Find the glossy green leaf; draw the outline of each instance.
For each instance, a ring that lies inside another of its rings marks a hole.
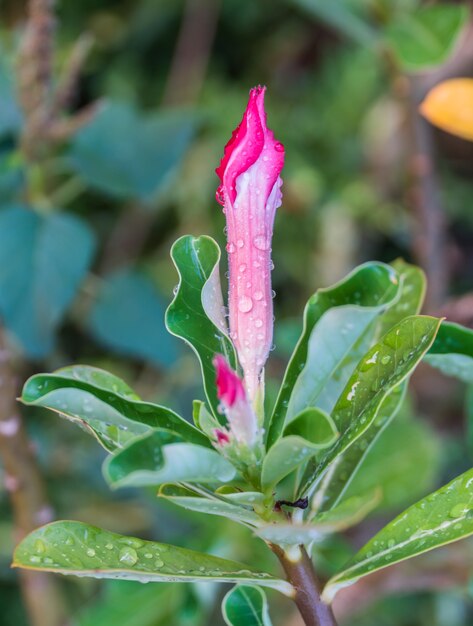
[[[287,582],[233,561],[170,545],[119,535],[84,523],[71,521],[60,521],[39,528],[23,539],[14,552],[13,567],[16,567],[96,578],[109,578],[135,580],[141,582],[213,582],[217,581],[255,583],[275,588],[290,596],[292,589]]]
[[[398,61],[404,70],[413,72],[420,71],[443,63],[451,54],[459,35],[469,16],[468,8],[463,4],[448,4],[444,2],[430,6],[426,6],[410,12],[403,13],[389,24],[385,33],[386,41],[392,48]]]
[[[291,435],[300,436],[313,444],[325,447],[332,444],[338,436],[337,428],[332,419],[326,412],[314,407],[310,407],[305,409],[299,414],[285,427],[283,435],[285,437]]]
[[[332,414],[332,418],[341,434],[334,445],[323,457],[315,472],[308,476],[302,489],[302,495],[306,494],[325,472],[334,460],[343,453],[371,426],[377,415],[380,406],[389,392],[400,384],[413,370],[433,343],[441,320],[426,316],[410,316],[402,321],[393,328],[363,357],[349,381]]]
[[[204,483],[227,482],[234,478],[236,472],[234,467],[222,456],[216,450],[183,441],[181,437],[170,431],[162,429],[157,429],[139,438],[133,440],[124,448],[117,451],[105,460],[103,469],[105,477],[113,487],[158,485],[168,482],[189,482]]]
[[[329,415],[317,408],[311,407],[301,412],[295,419],[286,426],[282,437],[269,451],[263,461],[262,474],[262,486],[266,489],[271,488],[294,470],[313,457],[320,451],[332,445],[338,436],[337,428]]]
[[[322,510],[327,510],[341,501],[350,490],[351,482],[356,479],[371,451],[379,439],[381,435],[397,413],[402,403],[407,385],[405,383],[390,392],[379,407],[375,419],[369,428],[348,449],[344,454],[338,457],[336,466],[331,473],[329,478],[324,481],[323,493],[318,492],[318,498],[323,495]],[[379,318],[376,325],[376,335],[382,336],[407,316],[416,314],[420,311],[425,294],[426,282],[424,272],[415,266],[406,263],[399,259],[392,263],[400,278],[400,290],[395,301]],[[359,486],[357,493],[363,493],[375,487],[378,483],[369,480],[369,485],[365,487]],[[379,471],[370,466],[370,471],[379,476]],[[387,466],[382,462],[383,469]]]
[[[193,417],[196,427],[203,431],[210,439],[215,439],[214,431],[219,428],[220,422],[208,411],[204,402],[197,400],[193,400]]]
[[[322,513],[314,518],[311,523],[299,523],[272,524],[263,526],[255,530],[255,534],[267,541],[281,545],[298,545],[303,544],[307,545],[313,542],[319,542],[329,534],[346,529],[357,524],[373,510],[379,501],[381,496],[380,490],[376,490],[363,496],[357,496],[348,499],[332,510],[326,513]]]
[[[367,430],[338,458],[335,468],[328,479],[324,481],[322,510],[327,510],[341,502],[367,457],[370,451],[376,443],[381,434],[397,413],[403,401],[407,387],[406,382],[394,389],[387,395],[379,406],[374,420]]]
[[[453,376],[467,383],[473,383],[473,330],[469,329],[457,324],[444,321],[440,327],[436,340],[424,359],[430,365],[438,369],[448,376]]]
[[[56,331],[73,299],[91,263],[95,246],[94,236],[87,226],[77,218],[67,214],[54,213],[43,217],[27,207],[13,206],[0,211],[0,315],[6,327],[18,340],[29,357],[38,358],[46,356],[54,347]]]
[[[328,583],[324,591],[324,596],[327,601],[331,600],[339,589],[355,582],[361,577],[393,564],[473,534],[473,470],[469,470],[439,490],[421,500],[401,514],[384,528],[351,559],[343,571],[332,578]]]
[[[270,421],[268,433],[268,446],[272,446],[282,432],[286,421],[296,416],[300,411],[309,406],[319,406],[330,412],[331,408],[319,397],[323,394],[331,394],[330,386],[334,384],[339,391],[334,395],[337,397],[347,381],[343,380],[342,371],[346,377],[346,359],[353,361],[352,368],[348,369],[349,376],[358,359],[353,357],[354,349],[375,319],[393,300],[398,293],[399,283],[396,272],[389,266],[378,263],[369,263],[360,267],[350,274],[342,281],[331,287],[319,290],[309,299],[304,312],[304,324],[301,336],[288,365],[277,401]]]
[[[106,347],[114,350],[118,353],[144,359],[162,367],[169,367],[174,363],[178,355],[176,339],[166,332],[164,321],[165,306],[155,286],[150,279],[136,271],[126,269],[107,277],[89,314],[87,325],[89,330],[95,338]]]
[[[269,614],[266,596],[262,589],[256,586],[242,585],[238,585],[228,592],[225,596],[222,603],[222,612],[225,622],[229,626],[272,626]]]
[[[222,354],[226,356],[233,368],[237,366],[235,352],[227,333],[219,275],[220,249],[214,240],[206,236],[197,237],[185,236],[177,240],[172,247],[171,255],[179,274],[179,283],[177,292],[166,313],[166,323],[168,330],[188,343],[197,355],[201,365],[205,392],[215,417],[222,421],[222,417],[218,410],[219,402],[216,394],[215,373],[212,361],[216,354]]]
[[[398,511],[410,505],[433,488],[438,477],[441,463],[441,443],[439,437],[427,421],[422,420],[416,415],[411,415],[404,404],[398,415],[385,426],[367,450],[362,462],[347,482],[346,488],[343,489],[343,500],[379,487],[382,491],[382,499],[379,506],[382,511]],[[369,430],[352,445],[354,449],[378,422],[378,416]],[[347,452],[348,456],[351,448]]]
[[[400,288],[395,300],[379,318],[376,327],[376,333],[377,337],[381,337],[404,318],[413,315],[420,313],[424,299],[426,290],[426,279],[424,271],[417,266],[406,263],[403,259],[397,259],[392,264],[400,279]]]
[[[52,410],[84,427],[95,435],[103,446],[108,450],[120,448],[136,436],[142,435],[153,428],[164,428],[180,434],[184,440],[206,446],[211,446],[206,436],[170,409],[152,403],[139,401],[136,396],[125,383],[103,371],[83,366],[75,366],[49,374],[37,374],[26,381],[22,392],[21,401],[25,404],[44,407]]]
[[[126,103],[108,102],[94,117],[92,121],[81,129],[75,136],[72,142],[69,155],[71,166],[89,184],[106,193],[122,198],[137,198],[145,202],[152,200],[175,172],[186,152],[195,130],[195,120],[189,111],[167,111],[152,115],[146,115]]]
[[[201,513],[220,516],[254,526],[261,524],[261,520],[254,512],[251,506],[245,503],[241,503],[240,493],[223,495],[211,492],[207,493],[207,497],[203,497],[188,489],[176,485],[164,484],[157,495],[164,498],[183,508]],[[256,493],[250,494],[245,498],[249,499],[254,498],[255,503],[260,500],[261,494]]]

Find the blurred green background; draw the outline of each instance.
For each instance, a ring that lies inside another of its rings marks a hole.
[[[65,121],[96,103],[85,124],[44,145],[34,126],[39,77],[28,71],[37,62],[40,80],[47,73],[35,52],[27,64],[19,54],[28,12],[24,0],[2,0],[0,7],[0,316],[5,332],[4,345],[19,383],[32,373],[81,362],[106,368],[127,380],[144,397],[169,405],[190,419],[193,399],[202,397],[198,365],[191,351],[165,332],[163,316],[178,278],[168,255],[171,244],[180,234],[210,234],[224,245],[224,218],[214,196],[218,180],[214,172],[231,132],[241,118],[250,86],[266,83],[268,124],[286,147],[283,206],[278,210],[273,248],[276,326],[275,345],[268,366],[268,394],[274,393],[297,337],[304,303],[317,288],[335,282],[362,261],[377,259],[388,262],[400,256],[422,265],[431,283],[425,310],[471,326],[473,322],[473,145],[434,129],[421,119],[416,108],[430,86],[450,76],[473,76],[473,27],[463,3],[447,2],[433,19],[424,20],[422,10],[436,3],[407,0],[91,0],[56,2],[56,42],[52,67],[52,89],[65,84],[74,68],[68,61],[78,39],[91,48],[66,99],[70,117],[62,109],[57,119]],[[272,555],[243,529],[216,518],[208,520],[157,501],[152,490],[109,492],[99,470],[103,454],[94,441],[65,422],[35,409],[22,411],[54,518],[83,520],[122,533],[136,534],[276,568]],[[373,451],[383,461],[385,497],[380,509],[355,531],[317,548],[316,559],[324,576],[331,573],[383,523],[420,496],[471,466],[473,451],[473,395],[461,385],[424,367],[416,374],[409,403]],[[473,622],[471,563],[473,544],[467,541],[385,570],[341,594],[334,608],[343,626],[470,626]],[[222,623],[217,602],[226,589],[208,585],[154,585],[69,579],[58,581],[73,626],[195,626]],[[0,493],[0,601],[2,626],[29,624],[16,572],[8,568],[16,535],[10,503],[11,478],[6,471]],[[276,626],[300,624],[289,603],[273,594],[269,595]],[[47,53],[48,28],[42,28],[38,50]]]

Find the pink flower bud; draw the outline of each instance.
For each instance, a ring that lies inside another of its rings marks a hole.
[[[242,381],[229,365],[226,360],[222,355],[217,355],[213,360],[216,371],[216,375],[217,395],[221,403],[229,424],[230,432],[238,443],[242,443],[251,447],[257,441],[258,435],[258,426],[256,416],[246,394]],[[224,429],[218,429],[215,433],[219,444],[224,445],[230,441],[228,434]]]
[[[256,87],[250,91],[249,101],[241,123],[236,129],[225,148],[221,163],[216,171],[221,181],[216,197],[223,206],[227,224],[227,249],[229,261],[229,300],[230,334],[238,353],[239,360],[243,369],[246,388],[250,399],[254,401],[258,390],[261,373],[270,351],[273,335],[273,312],[271,278],[271,245],[275,212],[281,204],[281,180],[280,175],[284,162],[284,146],[274,139],[273,133],[267,127],[264,106],[265,87]]]

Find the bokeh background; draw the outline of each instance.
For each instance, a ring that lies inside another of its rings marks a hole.
[[[272,555],[243,529],[218,518],[206,519],[158,501],[153,490],[109,492],[100,471],[104,453],[88,435],[45,411],[21,409],[15,401],[21,384],[29,374],[81,362],[105,368],[126,379],[143,397],[169,405],[190,419],[193,399],[202,397],[198,365],[191,351],[165,332],[163,317],[178,278],[168,255],[173,241],[182,234],[210,234],[224,245],[224,218],[215,197],[217,167],[225,144],[241,117],[251,85],[266,84],[269,125],[286,147],[283,206],[278,211],[273,248],[276,325],[275,347],[268,366],[269,392],[273,394],[297,338],[305,300],[317,289],[340,279],[357,264],[373,259],[389,262],[400,256],[423,267],[430,279],[425,311],[471,326],[473,322],[473,145],[434,129],[418,114],[418,105],[429,88],[448,77],[473,75],[473,25],[467,14],[441,14],[429,37],[417,21],[419,7],[436,3],[405,0],[85,0],[79,2],[3,0],[0,5],[0,373],[0,619],[2,626],[162,626],[221,625],[218,602],[226,589],[212,585],[143,585],[121,582],[21,577],[9,567],[14,543],[22,533],[53,518],[81,520],[119,532],[153,538],[275,568]],[[328,576],[386,521],[424,494],[471,466],[473,454],[473,391],[424,367],[416,374],[407,406],[378,443],[368,463],[382,459],[382,475],[364,472],[364,480],[383,483],[384,502],[359,528],[316,549],[319,571]],[[339,595],[335,608],[342,626],[470,626],[473,622],[472,542],[464,541],[377,573]],[[289,603],[270,593],[275,626],[300,624]],[[11,437],[12,417],[21,417],[22,427]],[[466,7],[465,3],[447,2],[448,7]]]

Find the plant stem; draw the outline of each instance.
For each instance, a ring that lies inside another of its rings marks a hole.
[[[300,546],[300,555],[299,559],[295,561],[291,560],[285,551],[279,546],[272,544],[271,548],[278,558],[286,574],[289,581],[294,587],[296,592],[294,601],[303,619],[306,626],[337,626],[331,607],[322,601],[320,595],[320,583],[314,570],[312,562],[304,547]]]

